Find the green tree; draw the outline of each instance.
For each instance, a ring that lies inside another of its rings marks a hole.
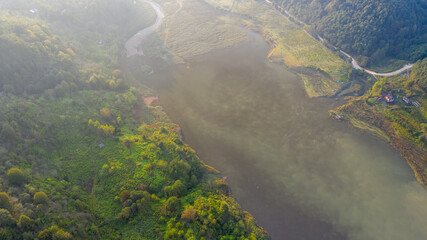
[[[72,239],[72,235],[55,225],[54,225],[47,229],[45,229],[38,234],[38,238],[42,240],[67,240]]]
[[[165,192],[167,196],[180,196],[184,193],[185,187],[185,186],[180,180],[176,180],[174,184],[171,186],[166,186],[164,189]]]
[[[34,221],[29,217],[25,215],[20,215],[18,222],[18,226],[23,229],[26,230],[31,230],[34,226]]]
[[[191,167],[188,163],[181,159],[176,159],[172,161],[171,161],[168,166],[168,170],[170,175],[173,179],[181,179],[185,181],[186,180],[189,178],[189,173],[191,169]]]
[[[18,168],[12,168],[8,171],[7,176],[7,177],[10,183],[19,185],[23,184],[26,180],[26,177],[24,173]]]
[[[11,209],[11,205],[9,196],[8,194],[4,192],[0,192],[0,208],[6,209],[9,210]]]
[[[8,210],[4,209],[0,209],[0,226],[5,227],[10,227],[15,225],[16,223],[16,221],[12,216]]]
[[[131,194],[128,190],[124,190],[119,194],[120,202],[123,203],[130,198]]]
[[[54,233],[53,232],[52,239],[55,240],[68,240],[72,239],[72,235],[69,233],[61,229],[59,229],[59,230]]]
[[[181,200],[178,198],[174,196],[173,196],[169,198],[164,202],[162,212],[165,215],[169,215],[173,213],[173,212],[177,212],[180,208],[181,204]]]
[[[36,192],[34,195],[34,202],[37,204],[43,204],[47,203],[48,199],[48,196],[43,192]]]

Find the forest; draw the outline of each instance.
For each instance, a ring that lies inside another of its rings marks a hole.
[[[267,235],[250,214],[242,210],[231,196],[227,185],[216,170],[202,163],[193,150],[181,140],[178,133],[179,127],[171,122],[160,107],[145,106],[143,99],[149,90],[133,87],[120,65],[120,53],[126,39],[138,30],[154,22],[155,14],[149,6],[141,1],[97,0],[69,1],[39,0],[7,0],[0,3],[0,162],[0,239],[267,239]]]
[[[309,26],[311,32],[315,35],[319,35],[329,43],[357,57],[362,66],[371,66],[377,64],[376,62],[381,61],[385,62],[385,59],[393,59],[414,62],[427,56],[427,1],[423,0],[380,0],[376,1],[364,0],[355,1],[343,0],[302,0],[298,1],[288,0],[274,0],[274,5],[280,10],[286,10]]]

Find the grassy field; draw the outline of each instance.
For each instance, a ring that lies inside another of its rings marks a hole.
[[[149,56],[161,57],[172,63],[182,63],[191,57],[209,52],[215,49],[231,47],[248,39],[244,32],[234,22],[229,16],[222,15],[216,10],[204,3],[196,0],[188,0],[184,1],[158,1],[164,5],[165,18],[164,21],[157,31],[157,34],[150,35],[142,44],[142,49]],[[160,41],[163,45],[159,46]]]

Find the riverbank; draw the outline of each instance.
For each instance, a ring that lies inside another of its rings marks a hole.
[[[335,110],[344,120],[348,120],[355,127],[379,137],[387,141],[406,161],[410,166],[414,172],[415,176],[419,183],[426,187],[427,187],[427,156],[425,150],[411,142],[399,133],[392,122],[387,119],[373,107],[368,105],[365,100],[365,96],[354,98],[344,105],[339,107]]]
[[[161,26],[167,26],[172,22],[182,24],[186,21],[193,26],[198,27],[202,25],[193,19],[180,16],[181,13],[188,17],[189,11],[195,10],[180,2],[168,2],[163,5],[166,9],[164,14],[161,6],[151,1],[148,1],[158,14],[156,22],[152,25],[140,31],[126,43],[124,52],[128,55],[122,57],[124,72],[136,79],[137,87],[143,89],[148,95],[141,92],[137,99],[144,101],[145,105],[141,107],[134,115],[139,115],[148,111],[155,115],[157,120],[149,125],[145,122],[139,127],[145,140],[138,140],[142,136],[127,136],[123,141],[129,142],[129,149],[134,148],[135,144],[139,150],[147,145],[148,140],[146,136],[146,132],[159,131],[168,135],[165,139],[159,135],[154,138],[161,142],[156,144],[162,150],[173,147],[166,152],[178,155],[172,162],[177,165],[176,169],[169,172],[170,177],[181,175],[178,180],[169,182],[174,185],[164,187],[164,196],[167,203],[172,202],[173,206],[163,208],[162,212],[166,212],[159,221],[152,221],[150,231],[157,224],[156,228],[166,222],[168,227],[162,226],[164,239],[175,239],[184,237],[197,239],[208,237],[218,238],[227,236],[231,238],[258,239],[268,239],[268,233],[261,227],[257,223],[251,214],[243,210],[230,194],[231,191],[225,181],[219,179],[219,171],[203,163],[189,146],[182,142],[183,138],[182,132],[178,126],[170,122],[169,118],[160,106],[152,106],[153,102],[158,100],[158,96],[152,96],[152,92],[140,81],[155,73],[153,67],[148,75],[141,71],[132,71],[129,67],[132,62],[141,70],[138,64],[141,58],[128,58],[134,55],[162,58],[175,64],[179,63],[192,56],[205,51],[210,51],[209,48],[200,48],[195,51],[190,51],[183,55],[173,51],[168,44],[168,36],[172,30]],[[169,46],[166,51],[145,51],[150,44],[150,36],[152,40],[160,37],[164,37],[165,46]],[[151,176],[149,185],[157,185],[159,181],[165,181],[157,176]],[[182,37],[182,30],[177,28],[178,32],[172,34],[171,39]],[[188,169],[196,162],[201,165],[199,171]],[[219,36],[226,36],[229,29],[221,32]],[[157,161],[155,160],[152,164],[156,170]],[[201,183],[205,187],[198,187],[197,181]],[[176,207],[177,202],[182,203],[182,207]],[[162,162],[168,161],[162,154]],[[237,38],[230,38],[231,43]],[[198,180],[198,175],[204,176]],[[237,222],[240,228],[235,228]],[[167,166],[172,164],[160,163]],[[187,36],[196,38],[201,36]],[[177,144],[182,145],[181,150]],[[185,47],[176,49],[187,49]],[[163,19],[164,24],[160,25]],[[139,155],[144,155],[143,151]]]

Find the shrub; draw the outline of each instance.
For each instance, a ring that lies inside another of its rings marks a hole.
[[[45,204],[48,200],[48,199],[47,195],[43,192],[37,192],[36,194],[35,192],[34,198],[34,202],[38,204]]]
[[[11,205],[9,196],[8,194],[4,192],[0,192],[0,208],[6,209],[9,210],[11,209]]]
[[[24,173],[20,169],[16,168],[12,168],[8,170],[7,177],[10,183],[19,185],[23,184],[26,180],[26,177]]]

